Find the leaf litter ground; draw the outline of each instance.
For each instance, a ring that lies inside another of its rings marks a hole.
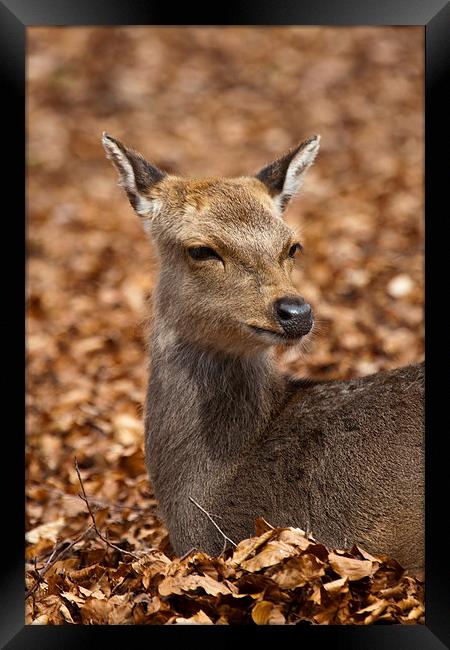
[[[26,622],[36,624],[312,623],[423,623],[423,583],[405,575],[393,558],[374,558],[355,546],[345,551],[325,548],[296,529],[275,530],[259,521],[254,539],[245,540],[218,559],[196,552],[183,559],[173,557],[144,466],[142,409],[146,374],[146,333],[156,269],[156,257],[119,188],[99,142],[104,129],[143,151],[155,164],[174,173],[190,175],[251,173],[292,145],[316,131],[322,135],[322,148],[302,193],[286,214],[290,225],[299,230],[305,251],[295,278],[299,290],[314,306],[320,330],[306,356],[279,354],[280,367],[295,374],[327,379],[358,376],[420,360],[423,356],[423,141],[422,29],[411,28],[30,28],[28,38],[27,398]],[[97,530],[81,493],[75,457]]]

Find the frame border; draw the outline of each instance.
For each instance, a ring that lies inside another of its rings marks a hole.
[[[143,0],[95,0],[79,0],[75,3],[68,0],[0,0],[0,59],[5,102],[3,137],[7,142],[8,199],[22,207],[26,177],[23,152],[25,148],[25,83],[26,27],[37,26],[214,24],[223,25],[386,25],[423,26],[425,30],[425,214],[425,235],[426,245],[425,284],[427,297],[437,278],[444,277],[443,255],[431,255],[429,243],[444,245],[444,239],[432,235],[449,181],[446,177],[449,164],[439,165],[437,156],[443,140],[448,142],[450,108],[445,90],[450,68],[450,3],[444,0],[384,0],[359,3],[355,0],[341,0],[339,6],[332,0],[306,0],[301,4],[288,0],[276,7],[266,0],[261,0],[256,8],[229,2],[205,21],[205,13],[190,6],[178,13],[176,23],[172,12],[162,7],[151,7]],[[450,646],[450,594],[441,539],[446,541],[446,522],[438,499],[444,488],[443,478],[448,472],[446,454],[442,453],[438,438],[439,406],[445,403],[444,386],[438,380],[430,391],[431,375],[438,375],[440,361],[444,377],[446,369],[441,348],[447,319],[432,318],[428,304],[425,314],[425,326],[441,327],[441,335],[426,338],[427,377],[426,406],[426,625],[308,626],[293,632],[293,626],[277,626],[277,630],[239,627],[237,634],[258,643],[259,639],[278,640],[280,636],[298,634],[301,641],[332,643],[335,650],[352,649],[439,650]],[[15,473],[2,472],[3,488],[3,520],[7,522],[9,545],[4,551],[1,573],[1,592],[4,596],[0,614],[0,641],[3,647],[14,649],[34,647],[57,648],[88,647],[113,640],[126,639],[123,626],[60,626],[56,627],[24,625],[23,579],[24,575],[24,515],[22,498],[7,501],[8,494],[23,495],[22,478],[25,472],[22,438],[14,433],[10,443],[15,448],[5,456]],[[18,388],[26,387],[17,360],[22,357],[25,367],[23,319],[16,325],[9,318],[2,320],[5,341],[16,343],[14,363],[10,365],[7,384],[8,412],[22,412]],[[225,644],[237,636],[234,627],[192,626],[157,626],[151,634],[179,640],[204,638]],[[24,256],[24,264],[15,278],[22,273],[25,285],[25,219],[7,220],[11,233],[7,240],[15,259]],[[11,283],[5,283],[8,312],[26,316],[23,303],[19,304],[19,292]],[[146,626],[131,626],[127,638],[147,635]],[[433,345],[440,346],[438,353],[433,355]]]

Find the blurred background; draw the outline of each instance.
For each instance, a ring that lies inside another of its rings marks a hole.
[[[27,527],[30,531],[28,557],[44,552],[54,535],[72,534],[86,519],[86,506],[75,496],[79,489],[72,458],[77,455],[87,492],[108,505],[108,534],[132,546],[156,544],[164,532],[155,518],[139,519],[139,508],[147,509],[152,503],[142,455],[143,433],[141,411],[147,375],[143,324],[155,279],[155,256],[100,146],[103,129],[141,152],[162,169],[184,175],[237,175],[254,173],[287,148],[316,132],[322,135],[322,148],[299,197],[289,206],[286,220],[300,231],[305,251],[295,278],[300,292],[314,307],[321,327],[305,357],[279,356],[280,365],[302,375],[325,378],[354,377],[420,360],[423,352],[423,28],[187,27],[28,28],[27,111],[28,147],[27,227],[28,483]],[[50,521],[52,534],[42,529]]]

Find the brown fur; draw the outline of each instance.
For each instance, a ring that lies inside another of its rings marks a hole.
[[[224,540],[204,514],[189,499],[190,495],[209,512],[220,516],[219,525],[235,542],[254,533],[254,519],[263,515],[272,525],[308,528],[318,540],[334,548],[355,543],[375,553],[389,553],[412,572],[423,567],[423,368],[420,364],[348,381],[320,382],[294,379],[278,374],[271,358],[275,340],[251,329],[250,325],[281,332],[272,308],[275,298],[298,295],[290,280],[293,261],[287,254],[295,238],[280,214],[296,180],[313,161],[316,151],[312,138],[294,151],[287,163],[273,166],[283,177],[266,185],[264,173],[255,178],[188,180],[166,175],[151,182],[138,199],[139,205],[149,207],[143,222],[156,244],[160,258],[160,275],[154,297],[154,322],[151,340],[151,357],[145,421],[147,462],[151,479],[175,551],[180,555],[193,547],[218,555]],[[128,192],[136,192],[128,168],[106,137],[105,145]],[[211,246],[222,258],[197,262],[188,255],[191,246]],[[274,186],[278,188],[278,203],[273,199]],[[300,158],[308,147],[310,158]],[[124,148],[127,158],[136,154]]]

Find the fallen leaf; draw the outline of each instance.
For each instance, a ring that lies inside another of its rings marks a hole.
[[[201,610],[200,610],[191,617],[187,618],[181,618],[183,617],[176,618],[176,624],[193,624],[198,625],[209,624],[213,624],[213,621]]]
[[[331,594],[334,593],[340,592],[348,580],[348,577],[344,577],[339,579],[326,583],[323,585],[326,591]]]
[[[208,594],[215,596],[219,594],[231,594],[232,592],[229,587],[222,582],[218,582],[207,576],[187,575],[189,576],[170,576],[166,578],[159,584],[158,591],[161,596],[167,596],[175,594],[182,594],[189,591],[195,591],[198,589],[202,589]]]
[[[42,524],[27,532],[25,536],[27,543],[35,544],[43,540],[48,540],[53,542],[57,542],[58,535],[64,526],[65,522],[64,516],[47,523]]]
[[[31,623],[31,625],[47,625],[49,622],[48,616],[46,614],[42,614],[34,619]]]
[[[269,530],[258,537],[254,537],[241,541],[237,546],[232,556],[228,561],[233,567],[237,567],[251,555],[262,546],[276,534],[274,530]]]
[[[313,555],[304,552],[301,556],[293,557],[282,564],[281,569],[271,574],[271,578],[283,589],[294,589],[300,587],[325,574],[324,564]]]
[[[314,544],[315,540],[311,537],[307,537],[305,532],[301,529],[295,528],[288,528],[281,531],[279,535],[278,539],[283,542],[299,548],[305,551],[310,545]]]
[[[74,624],[75,622],[72,617],[69,610],[65,604],[61,604],[60,607],[60,611],[63,616],[65,621],[68,623]]]
[[[241,562],[241,568],[250,572],[254,572],[278,563],[283,559],[290,556],[295,552],[292,546],[280,541],[275,541],[273,542],[268,542],[255,557]]]
[[[85,598],[78,596],[75,594],[71,592],[61,592],[61,596],[66,600],[75,604],[79,606],[84,604],[85,602]]]
[[[329,553],[329,562],[334,571],[343,577],[346,577],[350,580],[359,580],[362,578],[373,575],[374,571],[378,568],[378,565],[374,566],[373,562],[369,560],[360,560],[346,557],[333,553]]]
[[[261,601],[256,603],[252,610],[252,619],[257,625],[276,624],[284,624],[286,620],[281,610],[280,606],[276,605],[272,602],[268,601]]]
[[[255,522],[255,532],[257,536],[259,536],[266,532],[273,530],[274,530],[274,527],[269,524],[263,517],[258,517]]]

